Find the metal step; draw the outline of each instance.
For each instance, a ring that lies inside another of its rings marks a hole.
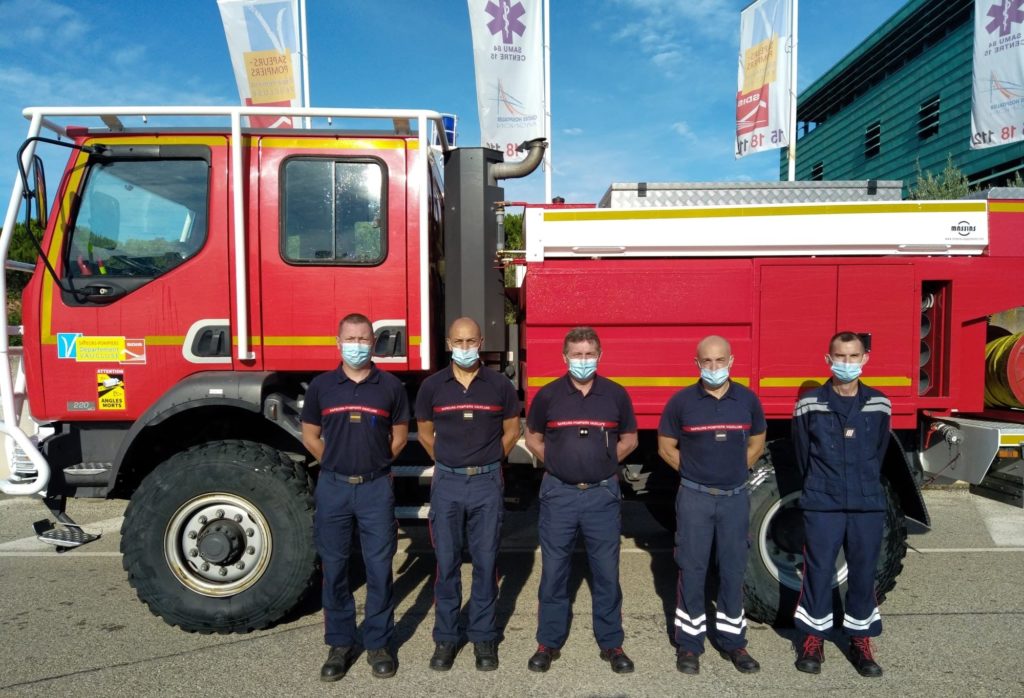
[[[990,471],[980,484],[971,486],[970,491],[975,494],[1000,501],[1024,509],[1024,463],[1016,461],[1007,467],[997,470]]]
[[[113,468],[113,462],[80,462],[64,468],[63,469],[66,484],[78,486],[102,486],[108,484],[109,475]]]
[[[87,533],[80,526],[69,521],[63,522],[65,527],[57,528],[48,520],[42,520],[33,524],[39,541],[55,546],[59,550],[79,547],[99,539],[102,535]]]

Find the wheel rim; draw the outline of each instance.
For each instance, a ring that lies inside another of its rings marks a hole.
[[[802,552],[803,531],[794,530],[794,518],[800,515],[799,503],[800,491],[783,496],[773,504],[761,521],[758,531],[758,549],[762,562],[774,579],[790,589],[797,591],[801,589],[803,575],[804,559]],[[832,581],[834,587],[846,582],[848,569],[843,552],[840,548],[836,564],[836,571]],[[793,544],[799,540],[799,546]]]
[[[201,495],[183,504],[171,518],[164,535],[165,558],[169,567],[181,583],[194,592],[211,597],[232,596],[252,586],[264,573],[271,557],[272,541],[269,525],[259,509],[246,499],[233,494],[219,492]]]

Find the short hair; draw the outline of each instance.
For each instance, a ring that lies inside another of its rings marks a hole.
[[[867,348],[861,336],[856,333],[849,331],[841,331],[832,336],[829,342],[828,348],[830,353],[835,343],[839,342],[843,343],[856,341],[860,344],[864,353],[867,353]]]
[[[600,340],[595,330],[588,326],[579,326],[570,330],[566,335],[563,344],[563,354],[568,354],[570,343],[591,342],[596,346],[598,353],[602,352]]]
[[[340,336],[342,332],[342,328],[344,324],[368,325],[372,331],[373,327],[372,323],[366,315],[359,313],[350,313],[341,319],[338,326],[338,335]]]

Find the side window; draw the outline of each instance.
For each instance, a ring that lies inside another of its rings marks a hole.
[[[69,236],[64,273],[73,278],[98,276],[155,278],[180,265],[199,251],[206,240],[209,169],[207,162],[199,159],[165,160],[121,159],[96,162],[90,166],[74,226]]]
[[[385,185],[386,181],[384,166],[375,160],[338,160],[318,158],[291,158],[286,161],[283,168],[281,237],[281,256],[290,263],[325,265],[374,265],[383,261],[386,255]]]

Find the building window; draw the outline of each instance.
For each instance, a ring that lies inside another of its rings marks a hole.
[[[919,107],[918,124],[918,138],[923,140],[939,133],[940,115],[940,96],[936,95],[921,103]]]
[[[881,130],[880,120],[868,125],[865,131],[864,150],[864,154],[867,159],[877,156],[880,152]]]
[[[818,162],[813,164],[811,171],[811,175],[810,179],[813,181],[823,181],[823,161]]]

